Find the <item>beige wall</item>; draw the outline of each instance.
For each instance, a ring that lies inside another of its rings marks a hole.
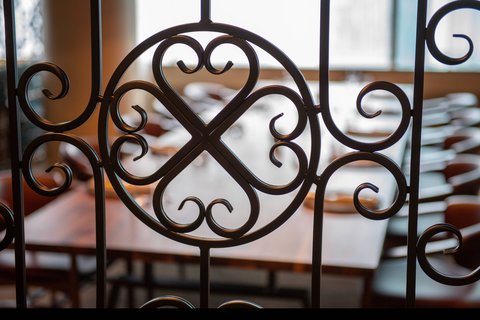
[[[89,1],[81,0],[45,0],[44,4],[46,60],[61,66],[67,74],[70,80],[70,92],[63,100],[53,103],[47,103],[47,111],[51,121],[71,119],[85,108],[90,94],[90,33],[89,20],[90,14]],[[102,79],[104,88],[116,67],[133,46],[135,38],[135,8],[134,1],[128,0],[103,0],[102,5],[102,21],[103,73]],[[75,131],[80,134],[91,131],[92,126],[96,126],[96,123],[89,123]],[[56,81],[50,77],[47,82],[47,86],[54,86]]]
[[[66,97],[57,101],[45,101],[47,118],[54,122],[71,120],[80,114],[86,107],[90,94],[91,79],[90,68],[90,28],[88,23],[90,15],[89,1],[83,0],[45,0],[44,5],[44,22],[46,60],[60,66],[66,73],[70,80],[70,91]],[[128,0],[103,0],[102,5],[103,41],[103,88],[119,63],[134,45],[135,31],[135,8],[134,1]],[[85,124],[72,132],[76,134],[83,135],[95,133],[97,126],[97,113]],[[46,87],[55,92],[59,87],[58,82],[54,77],[44,76]],[[51,150],[56,147],[52,145]]]

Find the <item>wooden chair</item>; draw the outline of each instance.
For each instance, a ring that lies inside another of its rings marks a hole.
[[[430,225],[444,221],[444,211],[446,204],[440,203],[453,195],[477,195],[480,188],[480,155],[462,154],[451,160],[442,172],[436,172],[424,173],[420,175],[420,179],[419,202],[422,209],[419,209],[418,232],[421,233]],[[386,237],[385,247],[390,248],[391,246],[402,245],[406,243],[408,231],[408,202],[400,213],[389,219]]]
[[[454,135],[457,135],[457,131],[465,128],[480,127],[480,110],[478,107],[478,99],[474,94],[467,92],[451,93],[441,98],[430,99],[424,100],[424,112],[422,122],[422,141],[421,143],[423,147],[428,146],[428,149],[435,145],[437,149],[441,149],[444,140]]]
[[[51,290],[52,294],[52,304],[57,305],[55,298],[55,292],[59,291],[63,292],[67,295],[71,302],[72,307],[80,307],[80,301],[79,290],[82,282],[93,277],[96,270],[96,261],[94,257],[86,256],[77,256],[65,254],[26,251],[26,264],[27,286],[32,287],[32,286],[45,288]],[[15,284],[15,264],[14,251],[9,249],[0,252],[0,284],[7,285],[11,285]],[[56,198],[54,197],[48,197],[40,195],[30,188],[24,180],[23,186],[24,190],[25,215],[36,214],[35,211]],[[9,171],[0,173],[0,198],[2,202],[11,208],[13,200],[12,193],[12,179]],[[36,176],[39,182],[49,187],[53,187],[57,186],[56,181],[49,175],[37,175]]]
[[[442,200],[451,195],[460,194],[470,194],[474,195],[478,193],[480,188],[480,156],[472,154],[459,154],[453,159],[447,162],[446,166],[440,171],[425,172],[420,175],[419,203]]]
[[[451,123],[456,126],[461,127],[478,127],[480,124],[480,109],[477,107],[469,107],[471,108],[466,108],[459,110],[453,111],[450,113],[452,118]]]
[[[454,112],[468,108],[474,108],[478,107],[478,99],[474,93],[468,92],[457,92],[455,93],[451,93],[439,98],[427,99],[424,100],[423,110],[426,115],[430,114],[446,112],[450,113]]]
[[[444,149],[450,149],[459,154],[467,153],[480,154],[480,128],[472,127],[468,127],[456,131],[454,135],[446,138],[444,142]]]
[[[467,153],[480,154],[480,128],[474,127],[460,127],[453,130],[439,139],[437,144],[435,145],[422,146],[421,153],[421,159],[420,172],[426,172],[444,169],[449,161],[454,159],[457,154],[463,154]],[[404,172],[408,173],[410,169],[409,164],[410,158],[410,154],[408,153],[404,160]],[[435,128],[431,128],[435,133]]]
[[[461,230],[463,237],[462,248],[451,256],[445,256],[441,253],[444,249],[454,247],[457,243],[452,238],[435,241],[429,256],[429,261],[439,270],[446,274],[453,275],[467,275],[474,269],[480,266],[480,219],[480,199],[476,197],[458,197],[450,199],[445,214],[445,222],[455,225]],[[386,254],[390,257],[382,261],[374,276],[372,284],[372,294],[369,300],[369,307],[405,307],[406,265],[406,246],[393,248]],[[416,306],[434,308],[459,307],[480,307],[480,282],[462,286],[448,286],[437,282],[426,275],[417,263],[416,286]]]

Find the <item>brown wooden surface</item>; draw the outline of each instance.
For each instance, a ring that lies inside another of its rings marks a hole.
[[[26,240],[28,249],[37,250],[95,254],[94,199],[87,191],[80,189],[67,193],[59,199],[30,216],[26,221]],[[307,209],[302,209],[290,219],[287,223],[271,234],[253,243],[233,248],[212,250],[212,262],[237,266],[278,270],[309,271],[311,256],[312,213]],[[370,221],[357,214],[325,214],[324,253],[324,271],[336,273],[351,272],[358,273],[369,272],[377,267],[385,230],[386,221]],[[198,249],[178,243],[166,238],[147,227],[128,211],[121,201],[114,199],[107,199],[107,246],[110,252],[146,260],[197,261]]]
[[[28,217],[26,221],[26,234],[28,249],[95,254],[94,211],[94,199],[85,187],[80,186]],[[293,216],[281,227],[265,237],[252,243],[232,248],[220,249],[212,249],[212,263],[216,263],[251,268],[264,268],[276,270],[309,271],[311,264],[313,210],[302,205]],[[325,213],[323,238],[324,244],[323,264],[325,272],[369,275],[378,265],[381,253],[386,229],[387,221],[371,221],[356,213]],[[199,249],[178,243],[156,233],[137,219],[124,205],[120,200],[108,197],[106,201],[107,215],[107,246],[110,253],[125,255],[138,259],[151,260],[184,261],[197,261]],[[372,182],[379,186],[384,197],[381,206],[386,206],[395,193],[395,186],[392,180],[387,178],[384,169],[376,167],[347,167],[338,173],[329,185],[333,189],[341,189],[347,192],[352,190],[362,182]],[[281,197],[276,201],[264,201],[265,208],[262,212],[274,212],[277,206],[283,208],[282,204],[288,203],[288,197]]]
[[[30,216],[26,220],[26,241],[28,249],[50,251],[95,254],[94,199],[88,191],[87,184],[69,192]],[[308,271],[311,267],[313,210],[302,205],[286,223],[268,235],[251,243],[232,248],[211,249],[212,263],[251,268],[264,268],[274,270]],[[351,213],[325,213],[323,240],[323,271],[331,273],[361,275],[369,277],[379,264],[387,224],[387,220],[375,221],[366,219],[352,209]],[[296,123],[292,105],[284,107],[286,101],[277,97],[272,100],[263,99],[275,108],[247,112],[240,120],[241,133],[227,132],[221,140],[263,181],[273,184],[288,183],[298,170],[295,158],[286,148],[279,148],[276,156],[284,165],[280,168],[273,166],[267,155],[274,142],[268,128],[269,120],[281,112],[286,114],[277,122],[277,128],[282,132],[289,132]],[[206,156],[185,169],[166,190],[166,210],[180,222],[193,221],[197,214],[197,209],[190,203],[180,212],[176,211],[180,202],[188,196],[197,196],[207,204],[215,198],[224,198],[231,202],[234,210],[231,214],[221,207],[214,217],[221,224],[232,229],[241,225],[249,211],[248,200],[241,189],[210,156]],[[116,198],[107,198],[107,247],[110,254],[123,255],[142,260],[197,261],[199,254],[198,248],[187,246],[164,237],[143,224]],[[351,196],[356,187],[365,182],[373,183],[379,187],[378,202],[380,208],[388,207],[395,197],[396,185],[391,175],[383,168],[360,161],[357,166],[350,165],[343,168],[333,175],[326,190],[328,194],[340,192]],[[269,196],[259,192],[261,212],[254,229],[267,224],[280,214],[296,195],[296,191],[281,196]],[[349,88],[354,94],[339,94],[344,100],[332,100],[334,114],[348,115],[349,120],[342,123],[342,117],[337,117],[339,127],[344,129],[353,124],[363,126],[355,117],[358,113],[349,109],[341,110],[346,104],[354,108],[359,87]],[[150,174],[164,162],[168,156],[150,153],[136,163],[125,161],[124,165],[130,172],[141,176]],[[338,155],[349,151],[331,139],[322,127],[322,152],[320,168],[324,167],[332,158],[332,154]],[[172,142],[180,146],[190,138],[185,133],[171,131],[160,138],[156,147],[172,146]],[[406,138],[384,152],[399,164],[403,156]],[[215,237],[204,222],[193,234],[204,237]],[[151,215],[153,210],[148,196],[136,198],[138,202],[148,201],[141,206]],[[304,147],[309,155],[309,135],[298,137],[296,142]],[[374,128],[396,128],[395,124],[385,125],[385,118]],[[366,132],[363,140],[382,139]],[[372,196],[374,192],[364,191],[362,195]],[[206,121],[215,114],[202,115]],[[334,96],[337,88],[331,88]]]

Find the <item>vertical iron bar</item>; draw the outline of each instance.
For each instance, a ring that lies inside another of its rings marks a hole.
[[[13,199],[13,206],[15,229],[15,261],[16,283],[16,303],[19,308],[27,308],[26,299],[26,282],[25,247],[23,189],[21,169],[21,163],[22,159],[21,152],[21,137],[17,98],[17,88],[18,78],[16,44],[15,15],[14,0],[4,0],[5,37],[5,41],[8,93],[9,123],[9,138],[11,157],[12,189]]]
[[[96,242],[96,260],[97,264],[96,277],[97,281],[96,290],[96,302],[97,308],[104,308],[106,305],[106,240],[105,196],[103,168],[99,167],[96,174],[94,175],[95,185],[95,220]]]
[[[200,308],[209,308],[210,282],[210,277],[209,273],[210,269],[210,251],[209,247],[200,247]]]
[[[328,106],[329,100],[329,30],[330,8],[330,0],[322,0],[320,11],[320,37],[319,60],[319,81],[320,103],[320,111],[323,106]],[[320,308],[321,275],[322,261],[322,245],[323,215],[323,203],[318,202],[323,201],[323,197],[318,197],[318,185],[315,200],[315,209],[314,214],[313,237],[312,268],[312,282],[311,286],[312,294],[312,308]],[[325,190],[320,190],[321,192],[325,192]]]
[[[325,188],[320,188],[318,185],[315,196],[314,213],[313,232],[312,273],[312,282],[311,286],[312,298],[312,308],[320,308],[321,298],[320,296],[321,292],[322,252],[323,236],[323,205],[324,197],[318,194],[325,193]],[[328,0],[322,0],[325,1],[330,1]]]
[[[319,81],[320,108],[324,105],[328,105],[329,101],[329,34],[330,5],[330,0],[322,0],[321,4],[320,21],[320,39],[319,76]]]
[[[94,176],[95,182],[95,217],[97,261],[97,265],[96,276],[97,280],[96,297],[96,303],[98,308],[104,308],[106,305],[106,244],[105,201],[104,180],[103,171],[101,167],[98,173]],[[97,91],[97,101],[101,101],[98,95],[101,86],[102,68],[102,48],[101,44],[102,40],[101,17],[101,0],[90,0],[90,7],[91,33],[91,49],[92,99],[94,98],[93,94]]]
[[[101,102],[100,94],[102,85],[102,15],[102,0],[90,0],[90,25],[91,57],[91,96],[87,108],[91,104]]]
[[[397,28],[399,9],[399,5],[398,0],[393,0],[392,2],[391,17],[391,34],[390,45],[391,51],[390,55],[391,63],[390,68],[391,70],[395,70],[396,65],[397,49],[397,42],[398,36],[397,32],[398,32]]]
[[[417,10],[416,52],[415,57],[414,96],[414,100],[412,114],[413,118],[412,131],[411,157],[410,170],[410,186],[409,207],[408,230],[407,247],[408,245],[407,259],[406,307],[415,307],[416,262],[416,254],[418,207],[419,179],[420,156],[423,104],[425,49],[426,19],[427,0],[419,0]]]
[[[201,23],[211,23],[211,0],[201,0]]]
[[[134,308],[134,289],[133,285],[128,285],[127,288],[127,302],[128,300],[127,307],[130,308]],[[134,270],[133,267],[133,259],[129,257],[128,257],[126,262],[127,272],[128,277],[133,277]]]

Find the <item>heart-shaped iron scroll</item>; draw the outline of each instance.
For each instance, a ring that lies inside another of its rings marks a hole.
[[[320,136],[316,110],[310,92],[302,74],[290,59],[271,43],[248,31],[229,25],[213,23],[205,24],[194,23],[174,27],[155,34],[132,50],[117,68],[109,82],[102,102],[98,127],[100,140],[101,155],[106,171],[114,189],[125,204],[137,218],[157,232],[176,241],[196,246],[225,247],[238,245],[253,241],[273,231],[286,221],[299,207],[311,186],[317,169],[320,150]],[[278,167],[282,165],[275,157],[275,150],[282,147],[290,149],[298,160],[298,171],[293,179],[285,185],[271,185],[261,180],[226,146],[221,137],[255,102],[269,95],[281,95],[294,105],[298,114],[297,123],[291,132],[283,134],[276,130],[275,123],[281,114],[270,120],[270,133],[275,141],[270,151],[270,161]],[[227,72],[234,64],[229,60],[222,69],[215,68],[210,61],[212,53],[218,46],[226,44],[235,46],[244,52],[249,64],[249,74],[245,84],[231,101],[208,123],[204,122],[169,84],[163,72],[163,58],[166,51],[174,44],[186,45],[194,51],[198,59],[197,65],[190,69],[183,61],[176,62],[181,71],[187,74],[192,74],[204,68],[211,74],[218,75]],[[235,181],[241,188],[250,202],[248,219],[241,227],[233,229],[222,227],[213,217],[212,208],[220,204],[230,211],[235,210],[227,199],[218,198],[206,204],[199,197],[189,196],[179,203],[179,211],[187,201],[198,206],[198,217],[188,224],[179,224],[172,220],[164,210],[162,200],[166,186],[204,151],[209,153]],[[142,147],[141,158],[148,150],[148,144],[138,132],[147,121],[146,112],[139,106],[134,107],[142,119],[137,127],[129,126],[123,121],[119,111],[119,102],[129,90],[143,90],[159,100],[188,132],[192,137],[183,147],[155,172],[147,177],[139,177],[127,172],[120,163],[120,150],[123,143],[127,141],[136,143]],[[259,62],[254,46],[259,47],[278,60],[295,82],[296,91],[281,85],[269,86],[256,89],[259,72]],[[252,231],[261,211],[257,191],[272,195],[286,194],[298,189],[296,195],[277,217],[262,227]],[[151,63],[156,84],[143,81],[132,81],[119,86],[120,79],[134,61],[150,48],[156,49]],[[139,206],[122,184],[122,180],[135,185],[143,185],[158,182],[153,197],[154,210],[158,220]],[[109,114],[116,126],[126,134],[115,141],[109,150],[107,125]],[[199,42],[187,34],[196,31],[216,32],[221,35],[212,40],[203,48]],[[293,141],[307,128],[308,122],[312,147],[308,158],[301,146]],[[187,234],[204,223],[220,238],[210,238]]]

